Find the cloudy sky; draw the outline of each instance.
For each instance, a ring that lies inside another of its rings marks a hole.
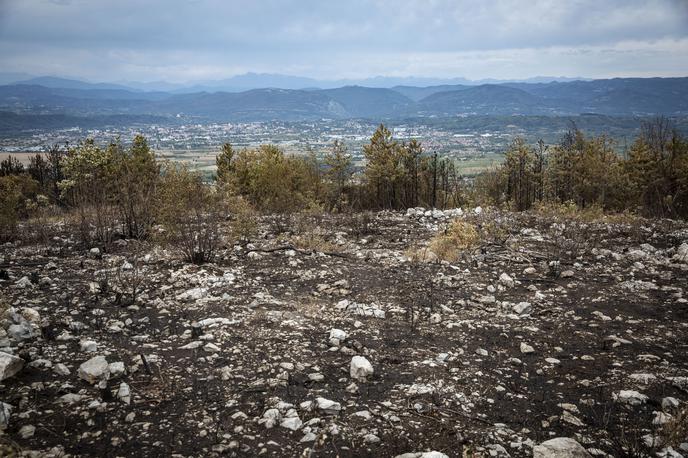
[[[83,78],[94,81],[148,81],[195,82],[225,78],[247,72],[283,73],[324,79],[363,78],[377,75],[516,79],[540,75],[593,77],[636,76],[688,76],[688,0],[228,0],[0,0],[0,71]]]

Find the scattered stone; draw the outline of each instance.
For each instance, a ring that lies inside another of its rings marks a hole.
[[[0,351],[0,381],[5,380],[15,375],[21,371],[24,366],[24,360],[16,356]]]
[[[338,415],[341,410],[341,404],[337,402],[333,401],[327,399],[319,396],[316,400],[316,404],[318,409],[329,415]]]
[[[559,437],[559,438],[550,439],[533,448],[533,458],[591,458],[591,456],[575,439]]]
[[[622,390],[617,393],[613,393],[613,399],[617,402],[634,406],[644,404],[648,400],[648,396],[642,394],[637,391],[633,390]]]
[[[354,356],[351,361],[350,366],[350,374],[351,378],[360,382],[365,382],[368,376],[372,375],[374,371],[371,364],[365,357],[361,356]]]
[[[535,349],[531,346],[523,342],[520,345],[520,349],[521,353],[526,354],[534,353],[535,351]]]
[[[104,356],[96,356],[81,364],[78,371],[78,376],[89,383],[94,384],[103,379],[107,379],[109,376],[109,364]]]

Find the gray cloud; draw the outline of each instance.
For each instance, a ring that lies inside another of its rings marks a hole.
[[[279,72],[334,79],[349,76],[404,75],[490,77],[513,78],[539,74],[592,76],[633,75],[676,75],[688,73],[688,3],[683,0],[529,0],[352,0],[342,1],[288,0],[0,0],[0,66],[5,70],[74,76],[102,80],[152,80],[193,81],[225,77],[246,71]]]

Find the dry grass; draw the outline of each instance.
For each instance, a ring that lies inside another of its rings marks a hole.
[[[439,259],[451,262],[458,260],[462,252],[476,247],[480,242],[481,238],[477,228],[473,224],[459,220],[455,220],[441,233],[435,236],[430,242],[430,249]]]
[[[670,421],[663,425],[661,433],[662,441],[661,443],[665,446],[670,446],[677,448],[682,443],[688,441],[688,407],[684,407],[684,408],[675,412]]]
[[[589,223],[596,222],[600,222],[616,224],[637,224],[642,218],[630,212],[616,213],[605,212],[603,208],[598,205],[594,205],[584,208],[580,208],[574,202],[558,203],[544,203],[540,202],[533,207],[535,213],[545,217],[563,219]]]
[[[290,243],[296,248],[304,250],[327,253],[338,252],[342,251],[341,246],[327,240],[322,235],[312,232],[314,233],[309,233],[293,236],[289,239]]]

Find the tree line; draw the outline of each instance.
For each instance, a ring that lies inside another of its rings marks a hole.
[[[596,207],[609,212],[627,211],[649,217],[688,218],[688,140],[677,131],[665,117],[643,124],[637,137],[627,151],[621,155],[616,153],[613,140],[603,135],[589,137],[574,126],[551,148],[540,142],[536,145],[529,145],[521,139],[514,140],[506,152],[504,162],[498,167],[479,176],[474,186],[476,194],[489,203],[522,211],[543,204],[571,204],[580,209]]]
[[[521,212],[543,204],[569,204],[581,208],[598,207],[607,211],[633,211],[647,216],[684,218],[688,216],[688,143],[664,118],[645,124],[625,156],[616,153],[613,142],[605,136],[588,137],[573,126],[554,147],[540,142],[533,146],[518,138],[509,146],[502,164],[470,180],[461,177],[453,161],[424,151],[419,141],[401,142],[382,124],[363,148],[364,164],[357,169],[344,143],[336,140],[325,156],[287,154],[274,145],[237,149],[226,142],[216,157],[217,171],[215,183],[205,183],[201,174],[180,163],[157,161],[145,138],[137,135],[126,148],[118,139],[103,147],[89,139],[69,148],[52,147],[45,153],[33,156],[27,168],[11,156],[0,163],[0,240],[17,238],[17,221],[23,218],[45,219],[54,214],[66,215],[84,242],[108,244],[118,237],[141,239],[158,238],[182,247],[187,258],[197,263],[211,258],[217,244],[215,227],[228,218],[245,236],[250,230],[249,218],[253,212],[286,214],[303,211],[335,212],[392,209],[421,206],[442,208],[480,204],[507,207]]]

